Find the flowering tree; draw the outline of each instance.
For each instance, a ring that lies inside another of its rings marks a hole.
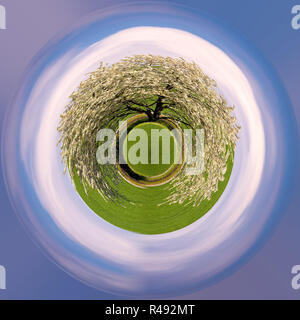
[[[117,129],[120,121],[139,113],[145,113],[151,122],[164,118],[173,120],[181,128],[205,129],[205,143],[204,172],[200,175],[186,176],[183,169],[166,187],[171,189],[166,203],[192,203],[197,206],[203,199],[210,199],[212,194],[218,190],[218,182],[223,180],[227,167],[228,158],[233,158],[239,127],[233,114],[234,106],[228,106],[225,100],[216,90],[217,86],[216,82],[203,73],[196,63],[188,62],[183,59],[149,55],[138,55],[122,59],[117,63],[110,65],[101,63],[98,69],[90,74],[89,78],[81,83],[78,89],[72,93],[70,102],[62,115],[59,127],[61,150],[62,157],[70,173],[72,179],[78,175],[84,187],[89,186],[97,190],[103,198],[120,202],[124,200],[134,202],[134,199],[128,199],[119,192],[118,187],[121,177],[118,173],[117,167],[113,165],[107,165],[99,166],[96,159],[97,146],[96,135],[99,130],[105,128]]]

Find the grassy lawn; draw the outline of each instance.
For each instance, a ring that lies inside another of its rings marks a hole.
[[[169,204],[158,206],[169,194],[165,189],[166,185],[154,187],[150,187],[145,189],[135,187],[124,180],[119,186],[120,192],[127,195],[137,203],[136,205],[127,204],[125,208],[111,201],[104,201],[96,190],[89,188],[86,195],[79,178],[75,176],[75,185],[78,192],[87,205],[99,216],[115,226],[138,233],[145,234],[158,234],[170,232],[180,229],[189,225],[197,220],[207,213],[214,205],[218,200],[222,194],[229,180],[232,171],[233,163],[229,158],[227,165],[227,170],[224,180],[219,182],[219,187],[217,192],[213,194],[211,200],[204,200],[197,208],[190,205],[185,206],[176,204],[170,205]]]
[[[211,200],[203,200],[200,205],[195,207],[189,204],[169,204],[159,205],[165,201],[169,194],[168,188],[171,182],[165,184],[142,188],[130,183],[123,178],[121,182],[118,186],[118,192],[136,204],[125,203],[125,207],[112,201],[105,201],[94,188],[88,187],[86,193],[78,176],[74,175],[74,181],[76,189],[83,200],[99,217],[116,226],[124,229],[130,231],[143,234],[160,234],[175,231],[185,227],[196,221],[208,212],[215,204],[221,196],[225,189],[230,178],[233,166],[233,160],[229,157],[227,164],[227,169],[224,180],[219,182],[218,191],[212,194]],[[150,164],[135,164],[127,162],[129,168],[133,172],[144,177],[150,181],[154,177],[169,174],[170,170],[174,170],[174,165],[171,160],[174,159],[174,145],[176,139],[171,139],[171,145],[170,152],[171,164],[165,164],[161,163],[162,157],[161,141],[158,149],[160,161],[158,165]],[[144,129],[150,138],[151,129],[159,129],[168,128],[167,125],[161,122],[153,122],[149,121],[140,123],[134,127]],[[130,129],[123,147],[123,154],[127,154],[131,146],[135,144],[139,141],[128,141],[131,132]],[[151,155],[151,139],[148,139],[148,159],[150,163]],[[158,98],[155,97],[146,102],[150,104]]]
[[[148,135],[147,144],[145,147],[147,150],[148,155],[147,159],[148,163],[144,164],[140,163],[136,164],[130,162],[130,158],[125,157],[123,158],[128,159],[127,162],[130,168],[136,173],[143,176],[156,176],[161,175],[170,169],[174,162],[174,143],[175,139],[170,139],[171,135],[171,131],[167,127],[160,123],[154,122],[146,122],[138,125],[129,133],[123,147],[124,153],[128,155],[128,151],[136,144],[136,142],[133,135],[136,129],[142,129]],[[169,135],[170,147],[168,150],[166,145],[165,149],[169,152],[170,158],[170,164],[164,164],[162,160],[163,146],[162,138],[160,136],[159,145],[157,146],[154,145],[154,148],[151,148],[152,145],[151,140],[151,130],[167,130]],[[159,160],[158,164],[152,164],[151,162],[152,150],[154,154]]]

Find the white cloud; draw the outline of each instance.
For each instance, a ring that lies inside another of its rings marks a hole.
[[[57,225],[71,238],[99,256],[140,272],[163,272],[180,269],[181,262],[188,263],[201,256],[201,269],[193,268],[191,277],[196,274],[200,276],[211,272],[211,251],[219,255],[214,264],[215,271],[229,264],[244,252],[256,237],[256,232],[245,234],[243,241],[233,241],[231,252],[218,249],[226,240],[230,240],[238,228],[244,228],[247,233],[245,221],[250,218],[245,215],[245,211],[251,202],[259,186],[265,158],[265,139],[261,114],[251,86],[243,71],[220,49],[208,42],[190,33],[175,29],[151,27],[137,27],[121,31],[95,44],[81,52],[70,52],[45,70],[42,76],[35,86],[28,102],[22,129],[22,156],[37,193],[43,206],[49,213]],[[229,101],[235,105],[238,120],[242,128],[236,152],[235,164],[230,182],[221,198],[210,212],[195,223],[186,228],[173,233],[154,236],[139,235],[119,229],[98,218],[82,201],[67,178],[62,175],[62,165],[58,154],[56,130],[60,115],[63,111],[69,96],[90,71],[96,68],[100,60],[111,63],[125,56],[150,53],[164,56],[181,57],[195,62],[209,75],[217,81],[221,91]],[[34,130],[27,127],[30,121]],[[119,286],[115,282],[111,286]],[[257,224],[263,223],[262,219]]]

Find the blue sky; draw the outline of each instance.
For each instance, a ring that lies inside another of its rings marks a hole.
[[[184,1],[185,4],[213,17],[241,36],[265,58],[277,74],[286,90],[294,108],[295,116],[299,124],[300,109],[299,104],[300,93],[298,87],[300,76],[298,70],[299,63],[298,56],[300,48],[300,31],[296,31],[291,28],[291,8],[297,1],[233,1]],[[84,15],[109,5],[122,3],[118,1],[69,0],[65,1],[44,1],[25,0],[21,2],[16,0],[2,1],[0,3],[6,6],[8,18],[8,30],[0,32],[1,49],[0,54],[0,117],[2,122],[5,113],[16,93],[28,64],[37,51],[58,33],[74,24]],[[91,288],[70,277],[47,258],[32,240],[18,220],[9,202],[2,178],[0,184],[1,191],[0,198],[0,263],[8,269],[8,289],[0,292],[0,299],[17,298],[51,298],[100,299],[119,298]],[[291,195],[288,206],[272,234],[258,253],[236,272],[220,282],[189,296],[196,299],[218,298],[290,298],[299,299],[300,293],[290,287],[292,265],[300,264],[300,258],[298,252],[300,218],[298,209],[300,204],[297,195],[300,187],[299,182],[296,187],[287,192]],[[293,168],[294,175],[299,175],[299,167]]]

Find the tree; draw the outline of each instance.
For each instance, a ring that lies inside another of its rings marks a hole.
[[[89,78],[81,83],[78,89],[72,93],[70,102],[61,116],[61,121],[59,127],[61,150],[62,157],[70,173],[72,179],[78,175],[84,187],[89,186],[97,190],[106,199],[119,202],[128,201],[134,202],[134,199],[128,199],[119,193],[118,186],[121,178],[117,171],[116,166],[110,165],[99,166],[96,160],[97,145],[95,136],[100,129],[107,128],[117,130],[120,121],[127,119],[135,114],[143,113],[148,116],[149,121],[157,121],[162,118],[171,119],[181,128],[205,129],[205,171],[199,176],[185,176],[183,169],[170,184],[170,196],[166,199],[166,203],[192,203],[197,206],[203,199],[210,199],[211,195],[218,189],[218,182],[223,180],[229,158],[233,158],[234,150],[238,136],[239,127],[233,114],[234,106],[228,106],[224,98],[218,93],[216,82],[203,73],[197,64],[183,59],[148,55],[138,55],[125,58],[115,64],[109,65],[101,62],[99,68],[90,74]]]

